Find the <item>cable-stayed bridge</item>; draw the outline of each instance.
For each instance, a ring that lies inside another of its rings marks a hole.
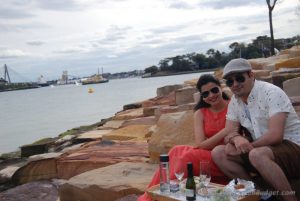
[[[4,82],[9,84],[14,83],[31,83],[34,81],[32,81],[27,78],[23,76],[19,73],[15,71],[11,68],[5,64],[1,67],[0,68],[0,82]]]

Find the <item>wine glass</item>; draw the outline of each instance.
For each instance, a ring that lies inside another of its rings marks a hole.
[[[174,173],[176,177],[179,182],[179,184],[180,184],[183,178],[184,174],[184,167],[185,167],[183,163],[182,157],[176,157],[174,163]]]
[[[208,195],[207,188],[208,184],[210,183],[211,177],[211,170],[210,161],[200,161],[200,172],[199,179],[201,191],[204,193],[201,193],[205,196],[206,195]]]

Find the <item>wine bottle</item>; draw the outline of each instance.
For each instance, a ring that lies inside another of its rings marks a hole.
[[[187,165],[188,175],[186,183],[186,187],[185,192],[186,196],[186,200],[191,201],[196,200],[196,186],[193,176],[193,165],[190,161]]]

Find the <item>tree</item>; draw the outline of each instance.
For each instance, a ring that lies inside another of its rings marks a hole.
[[[274,36],[273,32],[272,17],[272,12],[274,8],[277,1],[278,0],[273,0],[272,4],[271,1],[272,0],[266,0],[268,6],[269,14],[269,21],[270,27],[271,43],[271,54],[273,55],[275,54],[274,45]]]
[[[169,65],[170,59],[169,58],[165,58],[165,59],[160,60],[159,65],[160,71],[170,71],[170,66]]]
[[[154,66],[151,66],[145,69],[145,73],[149,73],[154,74],[158,72],[158,67],[153,65]]]
[[[195,64],[196,62],[196,64],[199,69],[207,68],[208,66],[206,60],[207,60],[205,55],[203,54],[195,54],[194,56],[193,54],[192,60]]]

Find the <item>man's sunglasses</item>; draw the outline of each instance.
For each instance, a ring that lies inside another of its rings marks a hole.
[[[201,95],[203,98],[207,98],[209,96],[210,92],[214,93],[215,94],[219,93],[219,91],[220,91],[218,87],[214,87],[212,88],[208,91],[205,91],[201,93]]]
[[[241,83],[245,82],[245,78],[244,75],[240,74],[236,75],[234,78],[226,79],[226,84],[228,87],[232,87],[234,83],[234,81]]]

